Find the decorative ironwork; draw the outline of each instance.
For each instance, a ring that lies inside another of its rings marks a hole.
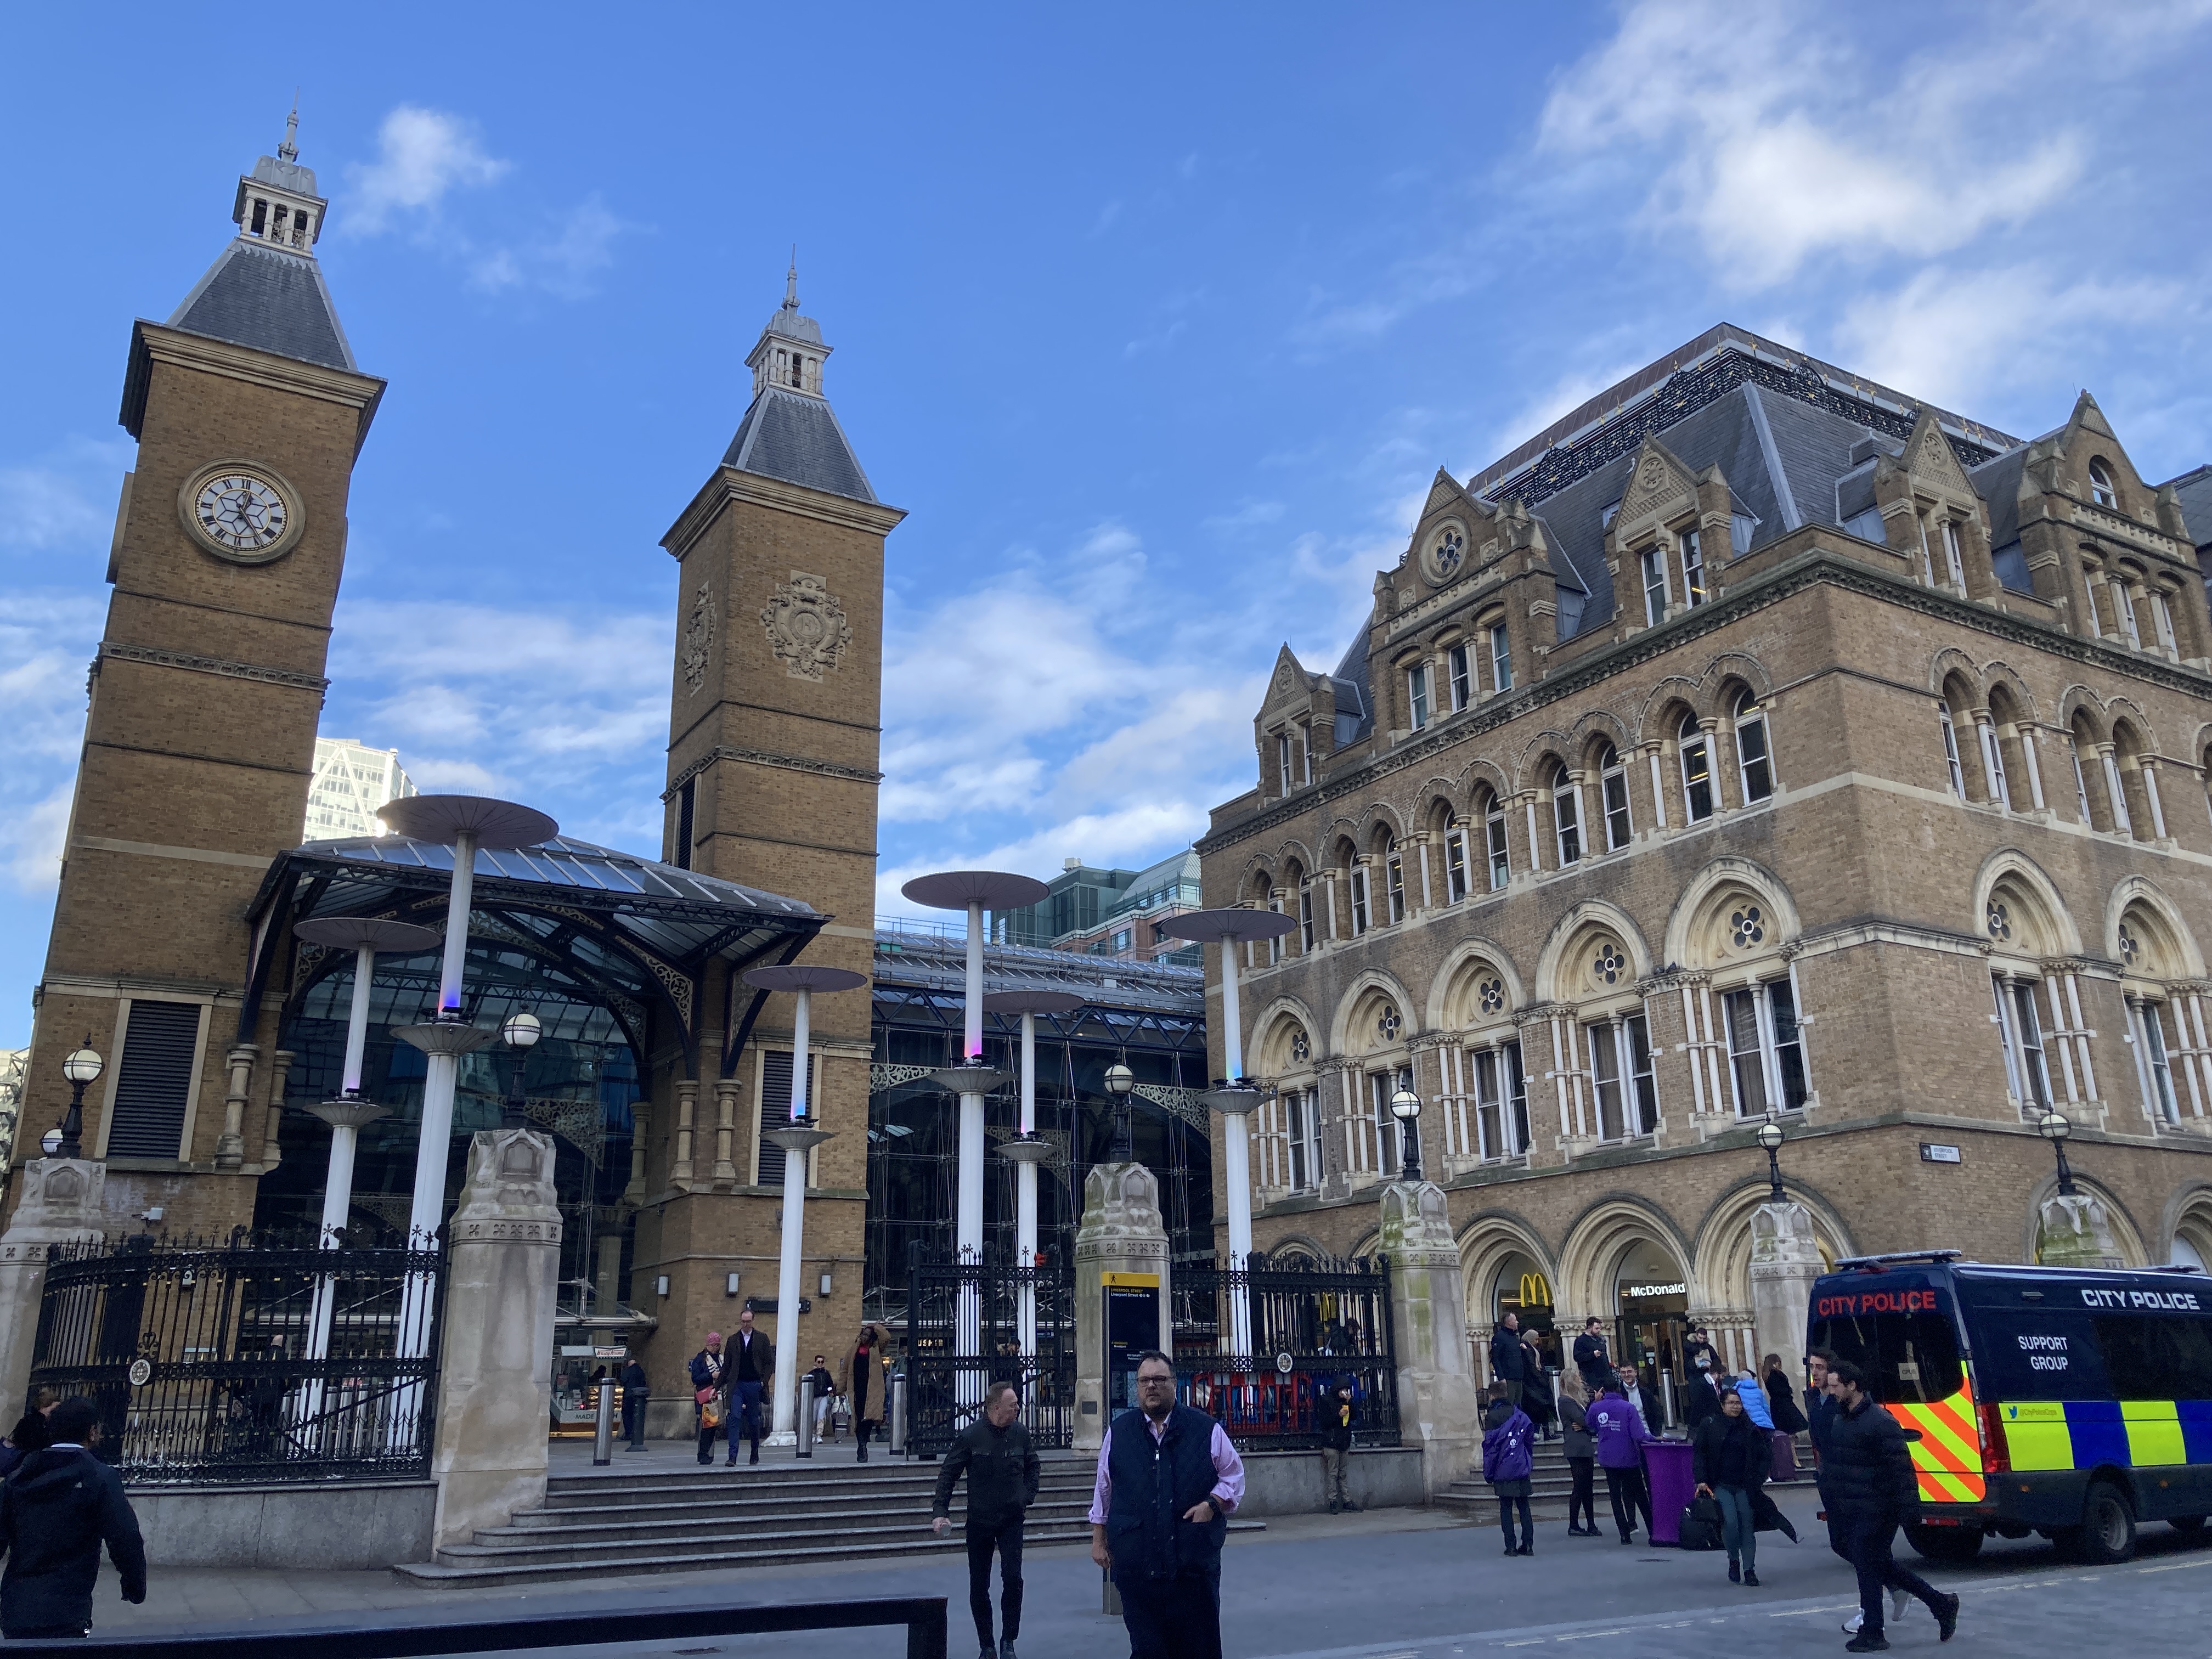
[[[1208,1110],[1199,1091],[1184,1087],[1152,1085],[1139,1083],[1133,1086],[1133,1093],[1158,1105],[1202,1132],[1210,1131]]]
[[[1216,1417],[1241,1449],[1305,1449],[1322,1444],[1324,1405],[1340,1382],[1352,1386],[1354,1443],[1395,1447],[1401,1441],[1388,1258],[1322,1261],[1295,1255],[1272,1260],[1255,1254],[1245,1270],[1176,1265],[1170,1277],[1179,1399]],[[1247,1352],[1236,1352],[1237,1304],[1241,1298],[1249,1323]]]
[[[434,1322],[428,1356],[406,1358],[397,1352],[402,1302],[410,1281],[427,1285],[433,1309],[441,1305],[446,1260],[441,1249],[337,1249],[250,1237],[240,1232],[229,1243],[127,1241],[51,1246],[29,1386],[92,1399],[102,1425],[101,1453],[131,1484],[207,1485],[242,1482],[419,1480],[428,1476],[440,1334]]]
[[[871,1092],[878,1092],[927,1077],[933,1068],[926,1066],[875,1063],[871,1066]]]
[[[1012,1382],[1020,1393],[1022,1419],[1040,1449],[1073,1446],[1075,1391],[1076,1335],[1072,1281],[1066,1266],[978,1261],[926,1254],[918,1244],[908,1251],[908,1450],[924,1456],[942,1455],[959,1432],[980,1416],[988,1385],[1002,1380]],[[1024,1304],[1034,1299],[1034,1339],[1027,1353],[1023,1351]],[[971,1328],[975,1336],[963,1345],[960,1338]]]
[[[523,1103],[523,1114],[527,1121],[558,1135],[577,1148],[594,1165],[602,1160],[605,1139],[605,1108],[598,1099],[583,1100],[531,1097]]]

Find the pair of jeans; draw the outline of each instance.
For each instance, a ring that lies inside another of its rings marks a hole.
[[[1622,1538],[1626,1540],[1634,1532],[1638,1514],[1648,1536],[1651,1527],[1651,1507],[1643,1471],[1640,1468],[1616,1468],[1607,1467],[1604,1471],[1613,1513]]]
[[[624,1438],[630,1446],[638,1447],[643,1444],[645,1413],[647,1401],[644,1396],[631,1397],[626,1395],[622,1402]]]
[[[730,1462],[735,1463],[738,1444],[740,1437],[749,1441],[756,1455],[763,1433],[761,1414],[763,1385],[757,1381],[738,1381],[732,1387],[732,1418],[728,1439]]]
[[[1222,1659],[1219,1620],[1219,1570],[1218,1559],[1206,1569],[1190,1569],[1168,1578],[1153,1579],[1116,1572],[1113,1580],[1121,1599],[1124,1622],[1131,1643],[1131,1659]]]
[[[997,1524],[967,1522],[965,1534],[969,1571],[969,1604],[981,1649],[988,1650],[994,1647],[990,1585],[992,1559],[994,1549],[998,1556],[1001,1579],[1000,1621],[1004,1641],[1012,1644],[1018,1638],[1023,1596],[1022,1572],[1023,1517],[1018,1513]]]
[[[1530,1499],[1527,1496],[1510,1497],[1500,1495],[1498,1498],[1500,1523],[1506,1549],[1511,1551],[1523,1546],[1533,1547],[1533,1526]],[[1514,1527],[1514,1511],[1517,1505],[1520,1522],[1520,1534],[1517,1544]]]
[[[1752,1492],[1745,1488],[1717,1485],[1711,1491],[1721,1510],[1723,1541],[1730,1563],[1740,1562],[1746,1571],[1755,1571],[1756,1539],[1755,1517]]]
[[[1348,1449],[1325,1446],[1322,1451],[1324,1468],[1325,1498],[1327,1502],[1340,1505],[1349,1501],[1346,1480]]]
[[[1570,1527],[1574,1527],[1578,1523],[1592,1532],[1595,1531],[1594,1501],[1594,1458],[1575,1458],[1568,1460],[1572,1480],[1570,1504]]]
[[[1894,1536],[1899,1523],[1894,1513],[1848,1518],[1844,1523],[1844,1534],[1857,1579],[1863,1616],[1861,1634],[1879,1637],[1883,1634],[1885,1589],[1904,1589],[1936,1612],[1947,1599],[1917,1574],[1896,1562],[1893,1553]]]

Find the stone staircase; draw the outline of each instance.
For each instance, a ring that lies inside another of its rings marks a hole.
[[[1571,1490],[1571,1472],[1558,1440],[1539,1441],[1533,1449],[1531,1519],[1541,1521],[1565,1521]],[[1437,1506],[1467,1519],[1493,1526],[1498,1523],[1498,1506],[1489,1485],[1481,1479],[1480,1464],[1436,1497]],[[1596,1504],[1609,1527],[1611,1523],[1605,1497],[1602,1475],[1594,1471]]]
[[[440,1548],[430,1563],[400,1565],[392,1570],[402,1581],[422,1587],[452,1588],[561,1583],[582,1576],[694,1571],[962,1552],[966,1481],[955,1488],[949,1534],[940,1541],[928,1531],[931,1498],[939,1466],[885,1457],[867,1466],[839,1462],[813,1468],[793,1461],[748,1468],[550,1476],[544,1507],[516,1514],[507,1526],[477,1530],[473,1541]],[[1089,1542],[1088,1510],[1096,1469],[1091,1457],[1045,1456],[1037,1502],[1029,1511],[1024,1540],[1030,1548]],[[1234,1530],[1260,1530],[1261,1522],[1231,1522]]]

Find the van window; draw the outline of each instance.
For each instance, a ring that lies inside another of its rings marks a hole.
[[[1815,1324],[1813,1344],[1861,1367],[1873,1397],[1881,1403],[1929,1403],[1948,1399],[1962,1387],[1963,1376],[1955,1334],[1949,1317],[1941,1313],[1922,1312],[1829,1318]]]
[[[1974,1314],[1975,1358],[1979,1395],[1991,1401],[2080,1401],[2111,1398],[2101,1349],[2091,1317],[2082,1310],[1983,1310]]]
[[[2097,1316],[2092,1321],[2103,1355],[2113,1398],[2128,1401],[2212,1400],[2212,1321],[2187,1317],[2129,1316]]]

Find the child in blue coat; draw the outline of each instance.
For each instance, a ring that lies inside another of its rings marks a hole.
[[[1483,1479],[1492,1486],[1498,1502],[1506,1556],[1533,1556],[1533,1524],[1530,1504],[1534,1426],[1531,1418],[1512,1403],[1504,1383],[1495,1381],[1490,1387],[1483,1443]],[[1516,1545],[1513,1512],[1517,1504],[1521,1533]]]

